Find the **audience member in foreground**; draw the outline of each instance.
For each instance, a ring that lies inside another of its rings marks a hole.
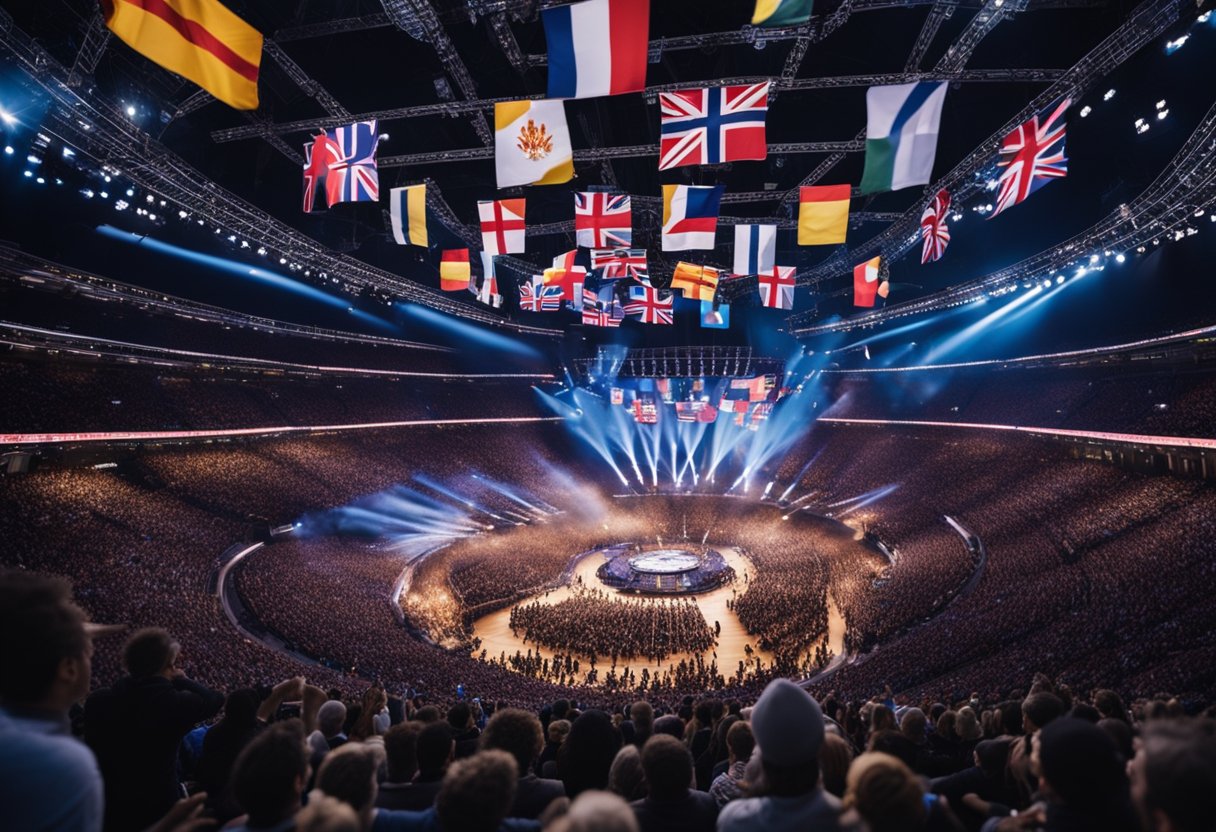
[[[680,741],[665,735],[656,735],[648,739],[641,752],[641,761],[648,793],[646,797],[631,804],[642,832],[662,832],[666,830],[694,832],[713,832],[719,808],[706,792],[690,790],[689,785],[693,777],[693,761],[689,749]]]

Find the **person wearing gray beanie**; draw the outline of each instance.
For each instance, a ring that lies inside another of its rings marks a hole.
[[[753,796],[732,801],[723,808],[718,819],[717,832],[777,832],[812,829],[834,832],[843,828],[840,823],[841,802],[821,788],[818,757],[825,731],[823,714],[818,703],[809,693],[786,679],[776,679],[767,686],[751,712],[751,726],[763,776],[763,793],[752,792]]]

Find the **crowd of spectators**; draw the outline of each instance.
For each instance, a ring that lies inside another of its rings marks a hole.
[[[704,653],[715,645],[715,636],[694,598],[626,598],[616,593],[580,585],[575,587],[572,596],[552,605],[538,600],[511,608],[509,621],[513,633],[521,632],[525,644],[530,640],[543,646],[596,657],[627,658],[644,657],[654,664],[674,653]]]
[[[94,624],[74,601],[67,581],[8,569],[0,579],[0,796],[7,828],[95,832],[184,832],[221,827],[231,830],[513,832],[828,830],[832,832],[1011,832],[1015,830],[1119,832],[1198,832],[1211,828],[1211,795],[1216,787],[1216,706],[1202,710],[1167,694],[1127,701],[1111,689],[1080,690],[1038,673],[1015,689],[946,700],[892,693],[890,686],[848,699],[830,691],[817,696],[783,678],[745,699],[657,693],[604,710],[566,697],[523,708],[504,690],[473,698],[366,686],[359,692],[328,689],[301,675],[254,687],[206,686],[183,671],[181,658],[198,648],[157,626],[117,635],[121,627]],[[121,640],[122,671],[93,678],[94,643]]]

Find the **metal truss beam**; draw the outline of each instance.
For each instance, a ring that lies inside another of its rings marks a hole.
[[[392,26],[393,22],[386,13],[375,13],[364,16],[338,19],[317,23],[283,28],[274,32],[273,39],[279,43],[330,36],[336,34],[342,34]]]
[[[952,71],[961,70],[969,60],[981,41],[1000,23],[1024,8],[1025,0],[988,0],[985,4],[968,23],[937,64],[937,70]]]
[[[908,82],[920,80],[965,83],[1050,83],[1061,77],[1064,70],[1035,68],[969,70],[954,72],[894,73],[872,74],[795,79],[780,89],[792,91],[861,87]],[[377,110],[350,116],[352,120],[378,119],[384,121],[433,116],[454,116],[492,110],[495,104],[520,99],[515,97],[457,101]],[[321,118],[276,123],[273,129],[277,134],[304,133],[339,125],[342,120]],[[211,132],[212,139],[220,143],[260,137],[260,133],[248,127],[235,127]],[[658,93],[686,88],[687,82],[648,87],[645,94],[652,97]],[[721,84],[737,84],[754,83],[769,79],[754,76],[722,79]],[[530,96],[537,100],[543,96]]]
[[[47,50],[17,27],[8,12],[0,7],[0,51],[13,57],[13,63],[46,93],[51,105],[41,127],[101,165],[106,165],[147,192],[190,211],[193,216],[224,231],[258,243],[329,276],[330,287],[356,292],[370,290],[385,298],[395,297],[485,324],[507,327],[521,333],[557,337],[562,331],[519,324],[474,303],[462,304],[429,287],[337,252],[275,218],[209,179],[124,117],[117,108],[82,96],[66,85],[67,71]]]
[[[319,83],[310,77],[283,49],[279,44],[272,40],[265,40],[263,49],[295,83],[304,92],[316,101],[331,117],[346,120],[350,119],[350,113]]]
[[[905,64],[905,72],[911,73],[917,70],[928,49],[944,21],[952,16],[955,7],[939,0],[932,7],[921,29]]]
[[[522,74],[529,66],[527,58],[522,51],[516,38],[510,27],[506,13],[497,13],[487,17],[490,28],[504,55],[515,71]]]
[[[68,77],[68,84],[74,87],[79,85],[85,78],[93,74],[111,38],[111,31],[106,27],[103,15],[99,9],[90,19],[83,40]]]

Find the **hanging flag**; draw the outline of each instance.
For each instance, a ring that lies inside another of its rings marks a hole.
[[[506,254],[523,253],[525,249],[525,211],[526,199],[521,198],[477,202],[484,250],[493,254]]]
[[[305,159],[303,172],[304,180],[303,211],[308,214],[316,209],[316,195],[319,189],[324,187],[327,174],[330,151],[328,147],[329,139],[328,134],[322,133],[304,145]]]
[[[160,66],[197,84],[217,99],[238,110],[255,110],[259,105],[257,85],[263,41],[260,33],[217,0],[102,0],[106,26],[126,44]]]
[[[730,304],[716,304],[711,300],[701,300],[701,328],[728,329],[730,325]]]
[[[1021,202],[1051,180],[1067,177],[1067,161],[1065,155],[1066,124],[1064,115],[1072,100],[1065,98],[1040,112],[1011,132],[1003,139],[997,166],[1002,169],[999,179],[999,191],[994,210],[988,219]]]
[[[714,249],[716,228],[720,201],[725,186],[662,185],[663,199],[662,250]]]
[[[752,402],[764,400],[772,386],[763,374],[752,378],[735,378],[730,381],[730,390],[736,390],[747,391],[747,400]]]
[[[674,324],[674,296],[671,292],[644,286],[629,286],[628,302],[624,306],[624,314],[638,317],[641,323],[670,325]]]
[[[601,270],[601,280],[608,281],[631,278],[644,285],[649,285],[646,255],[646,249],[592,249],[591,254],[591,270]]]
[[[872,87],[867,92],[867,127],[865,164],[860,189],[863,194],[897,190],[910,186],[928,184],[931,179],[942,108],[947,86],[946,82],[922,82]]]
[[[813,0],[757,0],[751,24],[766,27],[779,27],[799,25],[808,22],[812,13]]]
[[[886,298],[889,290],[887,280],[880,280],[880,274],[881,256],[876,256],[854,267],[854,306],[873,308],[876,304],[876,297]]]
[[[922,252],[922,265],[941,258],[950,240],[950,236],[946,221],[951,202],[949,192],[943,188],[926,207],[920,220],[923,245]]]
[[[391,228],[395,241],[400,245],[428,246],[425,203],[426,195],[426,184],[390,189],[390,210]]]
[[[793,306],[795,287],[795,267],[777,265],[771,272],[758,275],[758,284],[763,307],[790,310]]]
[[[379,139],[378,124],[377,120],[367,120],[328,130],[326,143],[328,172],[325,181],[328,206],[332,206],[340,202],[379,202],[379,186],[377,165],[375,155]]]
[[[469,287],[471,272],[468,249],[442,250],[439,270],[440,280],[440,288],[444,291],[458,291],[465,290]]]
[[[734,275],[756,275],[771,271],[775,264],[776,225],[735,225]]]
[[[798,245],[806,246],[844,243],[847,233],[851,187],[847,184],[837,185],[800,187],[798,230]]]
[[[633,404],[634,418],[637,423],[644,424],[654,424],[658,422],[658,409],[656,403],[650,398],[637,397]]]
[[[521,185],[547,185],[567,182],[574,178],[572,147],[563,102],[550,100],[523,100],[496,103],[494,109],[495,133],[495,163],[498,189]]]
[[[502,296],[498,292],[494,260],[495,256],[483,251],[481,257],[483,268],[483,274],[479,284],[475,276],[470,278],[469,289],[476,297],[479,302],[497,308],[502,306]]]
[[[719,271],[712,267],[698,265],[679,261],[676,266],[670,285],[671,290],[681,290],[684,298],[691,300],[712,301],[714,297],[720,277]]]
[[[641,91],[645,88],[648,48],[649,0],[586,0],[578,3],[542,9],[542,16],[548,51],[548,99],[595,97]]]
[[[618,246],[629,247],[632,241],[631,216],[631,196],[592,192],[574,192],[576,245],[588,248],[602,248]]]
[[[621,405],[623,402],[623,389],[618,387],[612,387],[610,390],[610,403],[613,405]]]
[[[582,300],[582,323],[585,325],[603,327],[619,327],[623,318],[623,313],[619,304],[615,302],[611,287],[603,287],[608,290],[604,295],[584,289]]]
[[[659,169],[664,170],[677,166],[713,164],[741,160],[763,160],[767,154],[765,123],[770,82],[688,90],[659,94],[661,125]]]
[[[574,262],[578,250],[572,250],[564,254],[554,258],[552,268],[545,270],[542,277],[545,285],[557,286],[561,287],[563,299],[568,301],[581,311],[583,288],[587,273],[586,268]]]
[[[544,284],[542,275],[535,275],[527,282],[520,284],[519,289],[521,310],[531,312],[552,312],[559,311],[562,305],[563,291],[561,286]]]

